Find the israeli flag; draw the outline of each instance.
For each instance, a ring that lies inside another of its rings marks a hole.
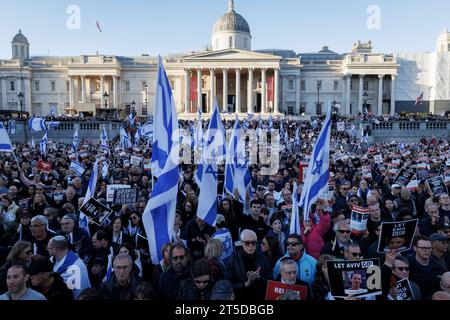
[[[110,254],[108,255],[108,259],[107,270],[106,274],[102,282],[106,282],[110,280],[113,273],[113,267],[114,251],[112,247],[110,247]]]
[[[206,134],[206,140],[205,147],[202,153],[201,166],[200,164],[197,170],[202,172],[201,179],[199,199],[198,202],[197,217],[203,220],[211,226],[215,226],[217,211],[217,195],[218,173],[218,163],[223,160],[225,143],[225,138],[221,129],[222,124],[218,108],[217,101],[215,101],[214,110]]]
[[[33,133],[41,131],[47,130],[47,127],[43,118],[35,118],[33,117],[29,119],[28,124],[29,128]]]
[[[268,122],[269,130],[272,131],[273,129],[273,121],[272,114],[270,114],[269,117]]]
[[[105,126],[104,124],[103,127],[100,139],[101,140],[100,144],[100,148],[109,152],[110,150],[108,142],[108,138]]]
[[[47,156],[46,155],[46,148],[48,141],[48,132],[47,130],[41,140],[40,145],[40,152],[43,157]]]
[[[83,202],[82,206],[84,206],[90,199],[94,197],[97,182],[98,178],[98,160],[99,162],[98,158],[94,163],[93,168],[86,193]],[[90,237],[89,225],[89,221],[88,217],[84,213],[80,211],[79,222],[79,227],[83,228],[88,234]]]
[[[159,66],[155,104],[153,122],[152,166],[154,176],[159,177],[162,173],[172,148],[173,143],[179,144],[177,128],[178,128],[178,122],[176,114],[176,107],[167,76],[164,69],[161,57],[159,57]],[[171,135],[176,134],[176,139]]]
[[[326,118],[313,150],[308,169],[305,183],[302,192],[300,202],[300,207],[303,208],[303,215],[306,222],[309,218],[309,214],[311,206],[322,194],[328,190],[329,170],[330,139],[331,129],[331,109],[329,109]]]
[[[294,185],[292,195],[292,212],[290,228],[290,234],[296,234],[300,235],[301,234],[300,221],[299,210],[298,201],[298,197],[297,193],[298,191],[298,187],[296,182],[294,182]]]
[[[79,140],[78,127],[77,125],[73,136],[72,146],[73,152],[77,153],[77,147],[78,149]]]
[[[10,135],[14,135],[16,132],[16,124],[15,120],[9,120],[8,123],[8,134]]]
[[[142,127],[139,125],[135,134],[135,141],[134,146],[137,146],[138,145],[141,138],[142,136],[143,138]]]
[[[50,116],[55,117],[56,115],[56,110],[57,112],[56,107],[57,106],[52,105],[54,106],[51,106],[49,114]]]
[[[78,162],[74,161],[72,161],[70,165],[69,169],[73,169],[77,176],[81,176],[84,172],[85,170]]]
[[[123,127],[121,127],[120,132],[120,143],[123,149],[127,149],[132,147],[131,140],[128,134]]]
[[[58,121],[48,121],[50,122],[46,122],[46,126],[49,127],[57,127],[62,123]]]
[[[155,135],[153,145],[152,163],[158,177],[150,198],[144,211],[142,219],[149,243],[149,247],[152,263],[156,265],[163,259],[162,248],[165,243],[171,242],[173,235],[173,225],[174,225],[178,191],[179,165],[178,123],[176,107],[171,90],[168,78],[163,65],[161,57],[159,57],[156,97],[154,112]]]
[[[145,139],[151,139],[153,136],[153,121],[149,120],[142,126],[141,131],[142,129],[142,134]]]
[[[406,148],[404,142],[402,141],[400,145],[400,150],[402,151]]]
[[[108,174],[109,166],[107,162],[108,161],[103,161],[102,170],[102,179],[106,179]]]
[[[7,152],[12,153],[14,152],[12,146],[9,136],[2,122],[0,122],[0,152]]]
[[[132,113],[131,112],[128,116],[128,120],[131,127],[134,127],[135,123],[135,120],[136,116]]]
[[[300,145],[300,128],[297,128],[295,138],[295,142],[294,142],[296,146]]]
[[[33,136],[31,142],[31,146],[34,150],[36,147],[35,141]]]
[[[198,112],[198,118],[197,125],[195,130],[194,141],[194,151],[201,152],[201,151],[203,147],[203,135],[202,118],[202,114],[200,110]]]

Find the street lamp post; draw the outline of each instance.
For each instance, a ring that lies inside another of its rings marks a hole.
[[[320,95],[321,85],[321,81],[317,81],[317,89],[318,97],[317,108],[319,108],[320,104]],[[317,114],[317,111],[316,112]]]
[[[136,103],[134,100],[131,104],[132,109],[131,110],[131,114],[133,114],[133,117],[136,112],[135,109]]]
[[[145,85],[145,104],[146,114],[148,117],[148,87],[149,86]]]
[[[103,96],[104,97],[105,105],[105,109],[109,108],[108,107],[108,99],[109,95],[106,91]]]
[[[18,95],[18,97],[20,105],[20,109],[19,118],[22,119],[23,108],[24,96],[24,95],[21,91]]]

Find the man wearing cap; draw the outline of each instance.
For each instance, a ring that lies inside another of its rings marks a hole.
[[[434,233],[430,236],[430,240],[432,245],[432,252],[431,259],[434,260],[442,266],[445,270],[445,271],[449,271],[450,264],[450,260],[448,252],[449,246],[447,238],[443,235],[439,233]]]
[[[70,249],[74,251],[83,261],[87,261],[89,258],[89,256],[92,246],[89,236],[85,230],[77,226],[76,225],[76,216],[69,214],[63,217],[60,222],[61,226],[61,235],[65,236],[68,240]]]
[[[221,280],[217,282],[216,282],[213,288],[211,295],[211,300],[213,300],[230,301],[235,300],[235,297],[232,284],[229,281],[225,280]]]
[[[220,258],[221,262],[226,266],[229,262],[234,252],[234,246],[232,238],[230,231],[226,227],[226,223],[225,218],[222,214],[217,214],[216,219],[216,231],[211,238],[216,238],[221,240],[223,245],[223,252]]]
[[[76,300],[81,292],[85,289],[91,287],[86,266],[84,263],[73,251],[69,250],[67,239],[64,236],[56,236],[51,239],[48,244],[47,249],[54,260],[54,266],[53,271],[59,273],[70,289],[73,289],[73,298]]]
[[[309,255],[305,252],[301,237],[295,234],[292,234],[287,237],[286,243],[287,251],[286,255],[278,260],[275,266],[273,275],[273,279],[277,279],[280,272],[280,268],[282,260],[288,258],[292,259],[296,262],[298,267],[298,271],[297,275],[298,279],[304,281],[310,285],[314,280],[315,275],[316,271],[317,260],[313,257]]]
[[[57,273],[53,272],[53,265],[49,259],[41,259],[32,261],[30,267],[30,276],[32,287],[35,290],[41,293],[45,296],[47,300],[52,301],[69,301],[73,300],[73,296],[72,292],[68,288],[62,277]]]

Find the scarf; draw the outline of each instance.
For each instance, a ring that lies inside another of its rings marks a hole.
[[[79,257],[72,251],[69,250],[63,261],[62,265],[60,265],[56,271],[57,273],[61,275],[65,273],[69,267],[73,265]]]

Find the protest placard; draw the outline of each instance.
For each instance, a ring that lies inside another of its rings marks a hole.
[[[132,156],[130,158],[130,163],[132,166],[136,166],[139,167],[142,160],[142,157]]]
[[[143,162],[143,170],[146,171],[151,171],[151,159],[144,159]]]
[[[417,168],[416,172],[416,176],[418,180],[427,180],[429,177],[429,173],[428,169],[424,168],[426,169],[420,168],[422,169]]]
[[[444,170],[443,175],[444,182],[446,183],[450,181],[450,170]]]
[[[363,234],[366,231],[367,227],[367,223],[369,216],[369,210],[370,209],[357,206],[353,206],[352,208],[350,224],[350,228],[352,232],[352,234],[359,236]]]
[[[379,259],[369,259],[365,260],[355,261],[333,260],[327,261],[327,269],[331,294],[334,298],[344,298],[350,295],[360,298],[378,295],[382,294],[380,264]]]
[[[114,194],[115,190],[122,189],[128,189],[132,187],[129,185],[120,185],[116,184],[114,185],[107,185],[107,202],[113,202],[114,198]]]
[[[134,189],[128,188],[124,189],[116,189],[114,192],[113,204],[116,205],[120,205],[133,203],[137,203],[138,201],[139,189],[135,188]]]
[[[73,170],[77,176],[81,176],[83,174],[85,170],[78,162],[74,161],[72,161],[69,168]]]
[[[37,169],[42,171],[45,172],[50,173],[52,169],[52,164],[47,162],[45,162],[41,160],[39,160],[37,164]]]
[[[397,281],[396,286],[397,296],[397,300],[404,300],[402,301],[410,300],[414,300],[414,299],[410,283],[407,277],[403,279]]]
[[[289,290],[293,291],[299,298],[299,300],[306,300],[307,294],[307,287],[305,286],[293,285],[286,284],[279,282],[269,280],[267,284],[267,287],[265,300],[280,300],[281,296],[286,292]]]
[[[370,166],[364,165],[362,168],[362,174],[364,178],[368,179],[372,179],[372,171]]]
[[[379,239],[378,244],[378,253],[385,253],[393,249],[397,249],[397,252],[401,252],[410,250],[413,240],[418,220],[414,218],[414,220],[394,222],[383,222],[381,225],[381,230]]]
[[[414,170],[403,168],[401,168],[398,173],[393,182],[394,184],[398,184],[402,186],[402,187],[406,187],[412,179],[413,178],[415,174]]]
[[[447,193],[447,188],[445,184],[444,180],[442,176],[437,176],[433,178],[431,178],[426,180],[426,182],[431,191],[435,196],[445,193]]]
[[[383,156],[381,155],[374,155],[374,159],[375,163],[382,163],[383,161]]]
[[[104,205],[93,198],[90,198],[80,209],[80,211],[90,218],[92,218],[94,223],[99,226],[103,226],[102,225],[105,221],[111,214],[113,212],[108,206]]]

